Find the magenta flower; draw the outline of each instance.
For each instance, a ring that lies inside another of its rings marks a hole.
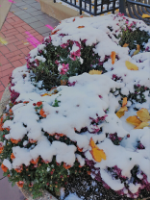
[[[55,62],[56,65],[59,65],[59,61],[57,59]]]
[[[61,72],[59,73],[63,75],[66,74],[69,69],[69,64],[64,64],[64,63],[58,67],[58,70]]]
[[[62,43],[64,44],[60,45],[62,48],[66,48],[69,44],[70,43]]]
[[[75,41],[76,46],[78,46],[81,50],[81,44],[80,46],[79,42]]]
[[[76,60],[76,57],[80,57],[81,53],[80,54],[80,50],[75,51],[77,52],[73,52],[70,54],[70,58],[73,60]]]

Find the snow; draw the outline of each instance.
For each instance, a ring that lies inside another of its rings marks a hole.
[[[66,200],[81,200],[81,198],[80,198],[75,194],[72,193],[68,195],[65,199]]]
[[[4,159],[3,164],[4,165],[10,170],[12,169],[12,165],[10,161],[8,159]]]
[[[106,172],[103,170],[101,170],[101,176],[103,180],[104,180],[106,184],[110,186],[111,188],[112,189],[116,191],[120,190],[124,188],[124,184],[122,184],[120,180],[114,180],[116,179],[113,180],[111,176]]]
[[[42,62],[45,62],[46,60],[44,57],[40,56],[36,56],[35,59],[36,61],[36,59]]]
[[[85,165],[85,161],[84,157],[83,159],[81,155],[77,154],[75,154],[75,155],[77,159],[80,164],[80,166],[84,166]]]

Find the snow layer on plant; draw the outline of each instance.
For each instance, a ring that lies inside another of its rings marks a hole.
[[[3,164],[4,165],[10,170],[12,169],[12,165],[10,161],[8,159],[4,159]]]
[[[116,180],[111,177],[105,170],[101,170],[101,176],[103,180],[103,182],[104,180],[106,184],[110,186],[113,190],[117,191],[123,189],[124,188],[124,184],[122,184],[120,180]]]
[[[34,58],[42,62],[45,62],[47,60],[43,57],[41,56],[37,56]]]
[[[102,170],[106,170],[107,166],[112,167],[116,165],[121,169],[122,169],[122,175],[131,178],[131,169],[136,165],[138,165],[142,171],[146,174],[147,174],[148,181],[150,182],[150,172],[149,168],[150,164],[150,159],[148,153],[150,150],[149,144],[147,141],[148,146],[145,145],[145,150],[142,150],[134,151],[133,146],[135,147],[138,137],[145,137],[149,140],[150,129],[149,128],[145,128],[142,130],[134,130],[130,132],[131,138],[124,139],[124,144],[121,145],[123,146],[114,146],[112,142],[108,139],[106,138],[102,143],[98,144],[99,149],[103,149],[107,156],[107,160],[102,160],[101,162],[96,164],[95,167],[99,167]],[[110,184],[108,184],[110,187],[111,181],[112,178],[110,176],[110,180],[109,181],[108,179],[109,176],[103,176],[107,179],[103,179],[106,183],[110,181]],[[86,155],[89,160],[93,159],[90,153],[86,151]],[[116,189],[119,190],[119,189],[120,188]]]
[[[31,57],[35,57],[38,53],[39,50],[45,50],[43,49],[47,46],[45,44],[41,44],[39,45],[34,49],[30,51],[30,53]]]
[[[75,194],[72,193],[68,195],[65,199],[66,200],[81,200],[81,198],[80,198]]]
[[[81,155],[77,154],[76,153],[76,157],[81,166],[84,166],[85,162],[85,160]]]

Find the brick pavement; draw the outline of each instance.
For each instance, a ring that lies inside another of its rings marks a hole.
[[[10,10],[0,31],[0,100],[1,98],[3,93],[9,81],[9,77],[14,69],[17,67],[24,65],[26,63],[25,58],[25,57],[37,44],[34,45],[30,43],[28,39],[30,33],[30,36],[34,37],[38,43],[41,43],[44,37],[50,35],[48,34],[52,31],[45,26],[45,25],[49,24],[51,27],[55,27],[58,23],[58,20],[54,19],[55,18],[50,17],[42,12],[40,7],[40,3],[34,0],[15,0],[15,3],[13,3]]]

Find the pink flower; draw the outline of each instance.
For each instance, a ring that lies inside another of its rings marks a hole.
[[[66,74],[69,69],[69,64],[64,64],[64,63],[58,67],[58,70],[61,72],[59,73],[63,75]]]
[[[55,62],[56,65],[59,65],[59,61],[57,59]]]
[[[72,60],[76,60],[76,56],[74,51],[73,53],[71,53],[70,57]]]
[[[78,46],[81,50],[81,44],[80,46],[79,42],[75,41],[76,46]]]
[[[62,43],[64,44],[60,45],[62,48],[66,48],[69,44],[70,43]]]
[[[84,43],[88,40],[85,39],[81,41],[83,42]]]
[[[77,52],[72,52],[70,56],[70,57],[72,60],[76,60],[76,57],[80,57],[81,53],[80,54],[80,50],[75,51]]]

